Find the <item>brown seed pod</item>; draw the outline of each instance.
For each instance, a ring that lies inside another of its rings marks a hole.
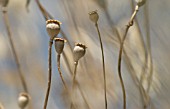
[[[55,42],[55,48],[57,53],[60,54],[62,53],[64,48],[64,43],[67,41],[65,39],[59,38],[54,38]]]
[[[57,20],[49,19],[51,20],[47,20],[46,23],[46,28],[48,33],[50,37],[50,39],[54,39],[54,37],[58,35],[60,31],[60,28],[61,22]]]
[[[74,48],[73,51],[74,61],[76,62],[82,57],[85,55],[86,49],[87,48],[84,44],[78,43],[76,43]]]
[[[89,12],[89,17],[92,22],[97,23],[97,22],[99,18],[99,16],[96,9],[95,11],[93,11]]]

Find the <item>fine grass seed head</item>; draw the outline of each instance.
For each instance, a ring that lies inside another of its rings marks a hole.
[[[0,0],[0,6],[5,7],[8,5],[9,0]]]
[[[95,11],[93,11],[89,12],[89,17],[92,22],[97,23],[97,22],[99,18],[99,16],[96,9]]]
[[[73,51],[74,61],[77,62],[78,62],[79,59],[85,55],[86,49],[87,48],[84,44],[78,43],[76,43],[74,48]]]
[[[136,0],[138,6],[140,7],[144,5],[146,1],[147,0]]]
[[[29,93],[20,93],[19,97],[18,98],[18,104],[21,109],[23,109],[28,105],[30,97],[28,94]]]
[[[64,43],[67,41],[65,39],[59,38],[54,38],[55,42],[55,48],[57,53],[60,54],[62,53],[64,48]]]
[[[59,35],[61,22],[57,20],[49,19],[51,20],[47,20],[46,23],[46,28],[48,33],[50,37],[50,39],[52,39],[53,40],[56,35],[57,37],[58,33]]]

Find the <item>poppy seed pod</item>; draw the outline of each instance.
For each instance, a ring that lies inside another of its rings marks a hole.
[[[97,10],[90,12],[89,15],[90,20],[94,22],[94,23],[98,23],[97,22],[99,18],[99,14],[98,16]]]
[[[8,5],[9,0],[0,0],[0,6],[5,7]]]
[[[51,20],[47,20],[46,23],[46,28],[48,33],[50,37],[50,39],[52,39],[53,40],[55,36],[57,36],[59,34],[60,30],[61,21],[60,23],[58,20],[49,19]]]
[[[73,51],[74,61],[77,62],[78,62],[79,59],[85,55],[86,49],[87,48],[84,44],[78,43],[76,43],[74,48]]]
[[[64,44],[66,41],[65,39],[59,38],[54,38],[55,42],[55,48],[57,53],[60,54],[63,52]]]
[[[144,5],[146,1],[147,0],[136,0],[137,4],[139,7]]]
[[[18,98],[18,104],[21,109],[24,109],[27,105],[29,102],[29,98],[30,98],[28,94],[26,93],[20,93],[19,97]]]

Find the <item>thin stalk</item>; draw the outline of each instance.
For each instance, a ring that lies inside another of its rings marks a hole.
[[[72,90],[74,90],[75,85],[76,81],[76,76],[77,70],[78,62],[79,61],[75,62],[75,66],[73,76],[72,86]]]
[[[45,19],[46,20],[50,19],[48,18],[52,19],[54,18],[45,10],[45,9],[41,4],[39,1],[40,0],[36,0],[36,2],[39,8]]]
[[[144,41],[142,37],[141,36],[141,40],[143,44],[145,54],[144,52],[144,65],[143,65],[140,77],[140,79],[138,79],[139,83],[138,82],[139,86],[139,89],[141,96],[143,104],[143,108],[146,109],[149,101],[149,96],[143,87],[142,83],[143,84],[144,77],[145,79],[147,65],[148,59],[148,53],[145,43],[144,45]],[[137,19],[135,19],[136,23],[136,24],[138,28],[139,33],[140,33],[142,36],[141,31],[139,27],[139,24]],[[131,0],[131,4],[132,10],[134,10],[133,7],[134,7],[134,3],[133,0]]]
[[[107,99],[106,86],[106,79],[105,66],[104,53],[102,41],[101,36],[98,25],[98,23],[95,24],[98,34],[100,43],[102,55],[102,58],[103,70],[104,84],[104,90],[105,104],[105,109],[107,109]]]
[[[122,73],[121,70],[121,66],[122,54],[124,42],[126,38],[128,31],[131,26],[133,26],[133,21],[138,11],[138,7],[139,9],[138,5],[137,5],[135,10],[131,17],[131,18],[127,26],[126,25],[126,29],[122,40],[121,40],[119,52],[118,63],[118,70],[119,78],[121,83],[123,95],[123,108],[126,109],[126,93],[124,84],[121,73]]]
[[[149,0],[147,4],[146,3],[144,10],[145,8],[145,14],[146,28],[147,43],[148,49],[148,56],[150,60],[149,61],[149,68],[150,66],[149,70],[149,74],[150,74],[148,78],[148,82],[147,93],[149,93],[152,81],[153,73],[153,63],[152,58],[151,45],[150,32],[150,28],[149,13],[149,8],[148,10],[149,6],[148,8],[149,2]]]
[[[67,91],[68,91],[68,88],[66,84],[62,75],[61,69],[60,66],[60,54],[58,54],[57,57],[57,61],[58,71],[60,75],[60,77],[64,86]]]
[[[52,61],[51,56],[52,58],[51,54],[52,56],[52,48],[53,40],[50,40],[49,42],[48,55],[48,74],[49,72],[48,77],[48,85],[45,99],[44,105],[44,109],[46,109],[48,101],[50,91],[51,87],[51,83],[52,73]]]
[[[79,83],[76,81],[77,85],[78,88],[84,101],[88,108],[89,109],[91,109],[90,105],[89,105],[87,100],[86,99],[84,94],[81,88]],[[68,70],[69,70],[71,76],[73,76],[71,69],[66,56],[64,50],[63,52],[63,56],[67,66],[68,66]]]
[[[77,71],[78,61],[73,63],[75,64],[74,70],[72,82],[72,95],[74,91],[76,80],[76,75]],[[73,102],[71,101],[70,109],[72,109],[73,106]],[[72,101],[73,99],[73,95],[72,96]]]
[[[55,18],[47,11],[46,10],[41,4],[39,1],[40,0],[36,0],[36,2],[41,12],[42,13],[45,20],[51,19]],[[65,61],[67,65],[71,75],[72,75],[71,69],[66,56],[65,52],[63,50],[63,56]],[[70,45],[69,40],[67,40],[67,37],[66,37],[64,32],[61,30],[61,33],[64,38],[68,41],[69,46],[71,49],[71,43]],[[84,95],[82,92],[81,95],[82,96],[84,101],[85,101],[86,105],[89,106],[89,105],[85,97],[83,97]],[[78,82],[77,83],[78,85],[78,89],[81,90],[81,88]],[[89,109],[90,109],[90,108],[89,107]]]
[[[3,16],[6,28],[9,40],[9,41],[11,48],[14,58],[18,71],[19,76],[21,80],[22,85],[25,92],[28,92],[27,86],[25,80],[25,79],[22,73],[20,65],[18,56],[16,52],[16,51],[13,41],[11,32],[10,27],[10,25],[8,17],[7,11],[4,7],[3,12]]]

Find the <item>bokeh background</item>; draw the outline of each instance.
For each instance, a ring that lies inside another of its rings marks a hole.
[[[76,87],[76,98],[74,101],[76,105],[80,109],[87,109],[87,106],[82,97],[82,92],[86,99],[90,108],[91,109],[104,109],[104,98],[102,66],[100,46],[98,39],[97,32],[93,22],[90,21],[88,13],[94,10],[98,10],[99,18],[99,27],[104,45],[104,50],[106,66],[107,87],[108,105],[108,109],[122,109],[123,101],[121,88],[117,70],[118,53],[120,42],[116,32],[117,30],[121,37],[125,30],[125,26],[130,18],[136,2],[132,0],[40,0],[40,2],[45,9],[56,19],[62,22],[61,28],[64,34],[59,34],[58,37],[66,37],[68,41],[65,45],[64,51],[66,59],[61,56],[61,67],[64,78],[71,92],[71,87],[72,78],[70,74],[73,70],[74,66],[72,51],[75,42],[79,42],[83,43],[88,47],[85,57],[80,60],[77,71],[77,77],[81,91]],[[126,52],[123,56],[122,69],[122,75],[124,80],[127,96],[127,109],[143,109],[143,106],[147,100],[143,99],[149,98],[147,109],[170,109],[170,72],[169,74],[170,68],[170,46],[170,30],[169,32],[170,24],[169,20],[170,16],[170,0],[147,0],[146,5],[140,8],[133,26],[129,31],[124,47]],[[27,9],[25,6],[27,1],[25,0],[10,0],[7,8],[11,31],[14,44],[20,64],[22,73],[25,79],[31,99],[28,109],[41,109],[43,106],[47,84],[48,66],[48,43],[49,37],[46,31],[46,22],[35,0],[31,0]],[[4,109],[19,109],[17,102],[18,96],[20,92],[23,92],[23,89],[14,57],[12,52],[4,22],[2,10],[1,9],[0,18],[0,102],[4,107]],[[53,67],[52,86],[48,104],[48,109],[65,109],[69,108],[69,96],[65,91],[58,73],[56,63],[57,59],[55,49],[53,46],[52,55]],[[146,98],[142,93],[141,95],[139,82],[141,75],[144,75],[142,86],[147,94]],[[147,91],[149,83],[151,83],[150,91]]]

